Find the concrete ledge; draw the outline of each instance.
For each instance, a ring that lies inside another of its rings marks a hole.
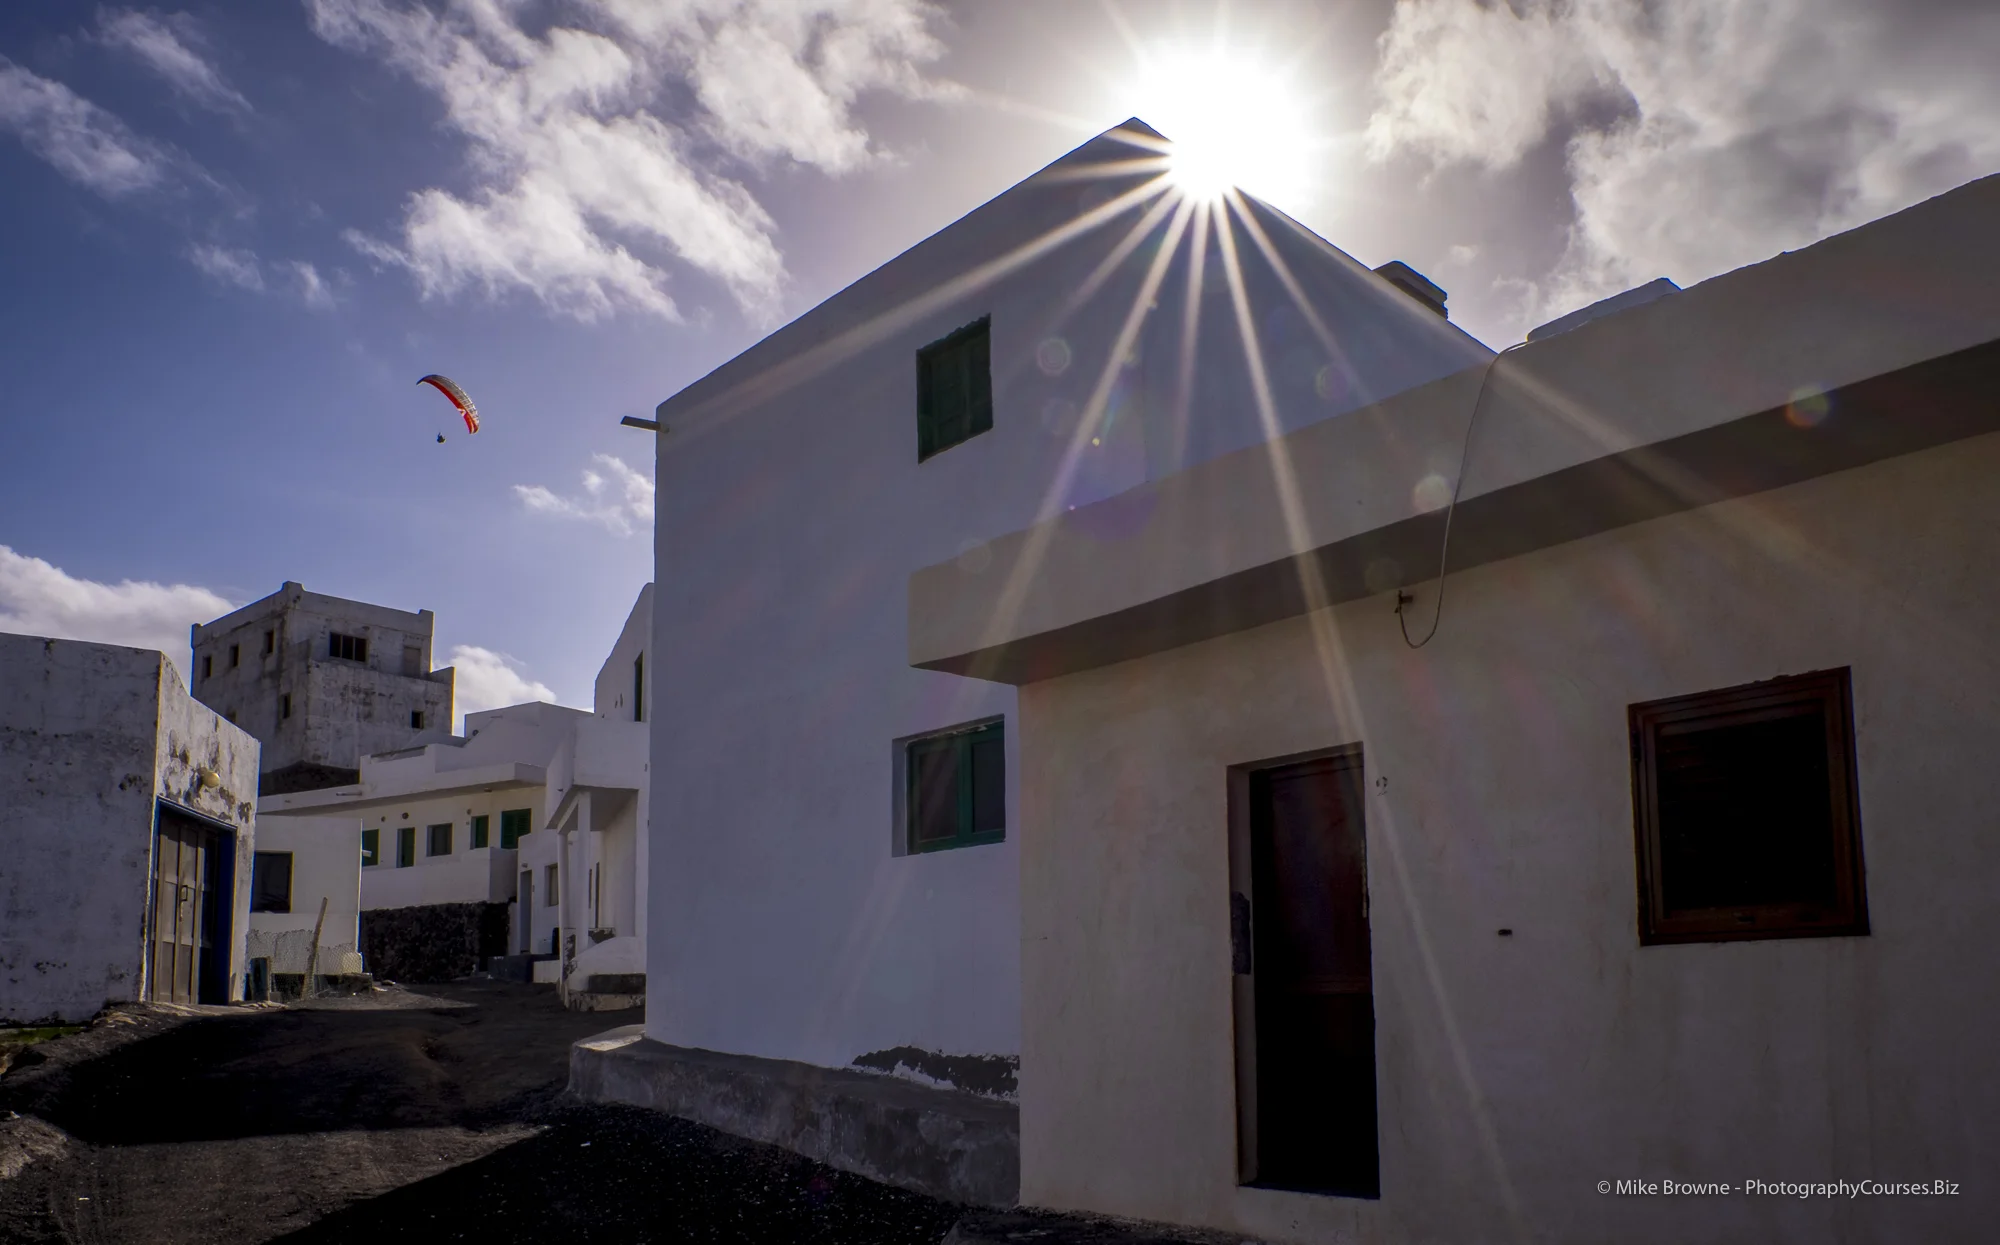
[[[940,1245],[1262,1245],[1258,1240],[1243,1235],[1097,1216],[1022,1209],[1018,1210],[974,1210],[963,1217],[944,1238]]]
[[[569,1093],[584,1100],[626,1103],[666,1112],[745,1138],[782,1146],[832,1167],[945,1200],[987,1207],[1012,1206],[1019,1194],[1018,1110],[1013,1103],[864,1072],[670,1046],[644,1038],[641,1026],[631,1024],[572,1045]]]

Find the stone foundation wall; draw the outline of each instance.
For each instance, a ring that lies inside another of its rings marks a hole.
[[[360,913],[361,949],[369,972],[379,980],[413,983],[449,981],[479,971],[485,958],[506,954],[510,928],[510,904],[470,902],[365,910]]]

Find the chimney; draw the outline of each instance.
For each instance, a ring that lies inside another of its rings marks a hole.
[[[1373,270],[1379,275],[1420,303],[1442,317],[1449,318],[1446,308],[1448,293],[1401,260],[1387,263]]]

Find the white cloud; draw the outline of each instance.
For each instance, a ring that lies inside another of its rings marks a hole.
[[[557,697],[547,685],[525,677],[515,659],[489,649],[470,645],[455,645],[451,654],[454,669],[454,700],[458,720],[453,729],[462,732],[464,714],[532,701],[556,702]]]
[[[298,260],[264,261],[247,249],[225,247],[213,244],[194,244],[187,252],[188,258],[203,273],[219,283],[258,293],[274,290],[292,294],[308,307],[323,310],[334,306],[335,300],[331,286],[312,263]]]
[[[216,281],[243,289],[260,292],[265,289],[260,263],[255,254],[247,250],[227,248],[211,244],[197,244],[190,247],[188,257],[200,271]]]
[[[185,13],[162,16],[130,10],[114,10],[100,14],[99,37],[108,44],[131,53],[192,102],[217,112],[249,112],[249,103],[200,52],[204,42],[193,18]]]
[[[1668,5],[1629,0],[1515,0],[1511,5],[1459,0],[1401,0],[1380,43],[1379,104],[1367,132],[1375,156],[1409,153],[1437,166],[1464,163],[1504,171],[1543,141],[1564,138],[1575,216],[1563,257],[1538,282],[1531,312],[1547,316],[1663,274],[1685,285],[1863,223],[2000,167],[2000,10],[1872,0],[1680,0]]]
[[[542,485],[514,485],[515,493],[529,510],[552,516],[600,523],[615,534],[630,535],[636,528],[650,524],[654,518],[655,481],[612,455],[596,454],[592,461],[603,470],[585,469],[582,474],[584,491],[581,497],[563,497]]]
[[[186,681],[189,663],[188,632],[192,624],[209,622],[237,607],[211,590],[191,585],[125,580],[113,585],[74,577],[44,560],[20,554],[0,544],[0,631],[153,648],[167,653]]]
[[[116,197],[158,186],[166,180],[174,162],[162,148],[135,135],[114,115],[76,94],[63,84],[43,78],[0,56],[0,131],[12,132],[34,153],[69,178],[107,197]]]
[[[373,258],[408,268],[426,297],[527,292],[557,313],[589,321],[626,308],[678,319],[660,257],[662,251],[723,283],[743,306],[761,314],[773,310],[784,273],[771,219],[747,188],[702,160],[701,133],[740,157],[781,157],[836,173],[853,168],[873,152],[851,106],[867,90],[923,91],[919,68],[943,50],[926,30],[931,11],[920,0],[584,0],[576,11],[602,29],[559,26],[531,35],[503,0],[463,0],[440,13],[425,5],[384,0],[307,0],[314,30],[330,43],[377,55],[436,95],[445,105],[447,125],[467,139],[475,187],[465,194],[430,186],[411,195],[396,242],[351,233],[348,240]],[[669,123],[657,112],[684,81],[700,104],[699,134]]]
[[[280,267],[289,274],[291,284],[300,299],[309,307],[317,309],[328,309],[334,305],[334,298],[330,287],[313,264],[305,261],[292,260],[283,262]]]

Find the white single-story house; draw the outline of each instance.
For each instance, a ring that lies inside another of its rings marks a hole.
[[[258,741],[191,698],[172,663],[156,650],[0,633],[0,840],[8,856],[0,874],[0,1023],[83,1022],[111,1003],[141,1000],[219,1004],[241,998],[255,836]]]
[[[263,959],[272,974],[313,974],[317,977],[364,972],[365,963],[360,951],[360,834],[353,817],[272,817],[264,820],[252,869],[247,959]]]
[[[2000,1203],[2000,1080],[1992,1072],[2000,1006],[2000,710],[2000,176],[1800,250],[1546,335],[1500,357],[939,560],[909,579],[911,664],[1018,687],[1022,1028],[1019,1110],[1022,1202],[1299,1242],[1968,1242],[1992,1240]]]
[[[646,1024],[578,1064],[578,1092],[657,1105],[876,1176],[963,1200],[1008,1202],[1015,1196],[1013,1090],[1021,1043],[1020,850],[1022,723],[1012,687],[908,665],[905,583],[914,569],[964,554],[963,574],[982,575],[985,541],[1037,522],[1458,372],[1492,356],[1442,315],[1443,293],[1400,266],[1379,276],[1272,209],[1248,201],[1227,220],[1174,188],[1162,139],[1135,121],[1095,139],[875,270],[659,405],[657,495]],[[1267,347],[1263,371],[1247,369],[1233,308],[1252,316]],[[868,1136],[907,1136],[904,1152],[863,1153]],[[1096,536],[1115,550],[1128,536],[1116,514]]]

